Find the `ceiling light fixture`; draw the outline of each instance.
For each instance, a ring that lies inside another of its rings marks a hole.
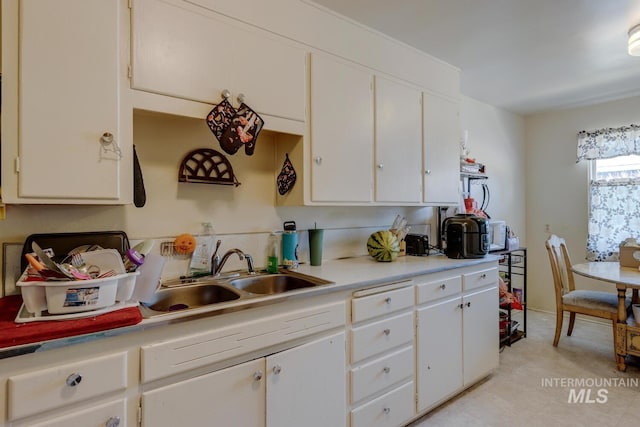
[[[628,53],[633,56],[640,56],[640,23],[629,30],[628,35]]]

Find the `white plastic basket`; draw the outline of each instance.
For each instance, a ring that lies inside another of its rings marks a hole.
[[[87,265],[96,265],[103,271],[113,270],[117,275],[109,277],[87,280],[51,281],[26,281],[26,271],[16,284],[20,286],[24,304],[28,311],[38,316],[45,310],[52,314],[63,314],[89,311],[111,306],[117,302],[123,302],[130,299],[135,288],[136,277],[140,272],[126,273],[121,256],[116,249],[105,249],[82,253],[82,257]]]

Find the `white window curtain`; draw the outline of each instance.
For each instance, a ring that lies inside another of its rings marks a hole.
[[[591,261],[617,261],[619,244],[628,237],[640,235],[640,179],[633,177],[617,177],[616,179],[597,181],[593,178],[590,182],[590,198],[587,249],[587,259]],[[618,128],[609,128],[593,131],[582,131],[578,133],[577,162],[584,159],[593,160],[636,154],[640,155],[640,125],[630,125]]]
[[[594,131],[582,131],[578,133],[577,162],[584,159],[590,160],[599,159],[603,159],[633,154],[640,155],[640,126],[634,124],[617,128],[607,128]]]

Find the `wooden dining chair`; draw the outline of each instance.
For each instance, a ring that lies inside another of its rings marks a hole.
[[[617,294],[605,292],[588,290],[576,290],[570,257],[567,248],[565,240],[555,235],[551,235],[545,244],[550,260],[554,283],[556,302],[556,327],[553,345],[557,346],[560,338],[563,321],[563,312],[569,312],[569,321],[567,336],[572,335],[575,319],[577,313],[610,320],[613,326],[614,344],[616,339],[616,329],[618,302]]]

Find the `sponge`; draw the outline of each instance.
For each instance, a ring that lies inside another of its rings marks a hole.
[[[196,241],[195,237],[191,234],[187,233],[184,233],[177,236],[174,241],[174,249],[176,253],[181,254],[189,254],[193,253],[196,247]]]

